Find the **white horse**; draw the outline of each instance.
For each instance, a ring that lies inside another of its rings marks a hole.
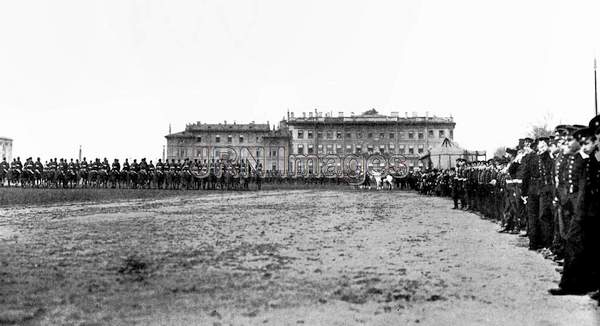
[[[394,177],[392,175],[388,174],[383,180],[384,186],[387,188],[385,189],[391,190],[393,189],[393,185]]]
[[[378,190],[383,189],[383,178],[381,173],[377,172],[374,171],[372,174],[374,181],[375,179],[376,189]]]

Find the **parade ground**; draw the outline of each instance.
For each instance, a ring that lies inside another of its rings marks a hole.
[[[407,191],[352,190],[348,189],[270,190],[259,192],[202,192],[171,197],[25,206],[0,207],[0,324],[51,325],[302,325],[599,325],[600,317],[596,302],[585,296],[550,296],[546,290],[557,286],[560,277],[555,264],[527,248],[527,239],[514,235],[497,233],[497,225],[473,213],[453,209],[450,199],[423,196]]]

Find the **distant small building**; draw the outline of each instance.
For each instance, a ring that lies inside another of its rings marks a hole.
[[[481,160],[481,159],[486,160],[486,151],[471,151],[461,148],[457,143],[453,142],[448,138],[446,138],[439,147],[432,148],[429,152],[421,157],[420,158],[424,166],[439,169],[448,169],[456,166],[456,161],[459,157],[469,162]]]
[[[13,140],[9,138],[1,137],[0,138],[0,146],[1,154],[2,154],[0,159],[5,158],[8,162],[12,161],[12,144]]]

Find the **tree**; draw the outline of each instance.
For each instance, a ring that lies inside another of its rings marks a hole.
[[[368,110],[362,113],[362,115],[377,115],[378,113],[378,111],[373,108],[373,109]]]
[[[506,152],[506,151],[505,147],[500,147],[496,149],[494,153],[494,158],[501,158],[505,156]]]
[[[553,126],[552,122],[553,118],[552,114],[548,112],[542,117],[541,121],[537,121],[537,122],[530,125],[530,130],[528,133],[528,137],[535,139],[541,137],[547,137],[553,134]]]

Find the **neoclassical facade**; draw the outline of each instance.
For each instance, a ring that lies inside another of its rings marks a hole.
[[[225,123],[211,124],[198,122],[193,124],[188,124],[184,131],[165,136],[167,140],[167,152],[166,159],[171,160],[196,159],[201,162],[205,161],[229,159],[246,159],[261,162],[265,169],[284,171],[287,160],[290,136],[286,129],[272,128],[269,123],[259,124],[252,122],[247,124]]]
[[[446,138],[453,140],[455,123],[451,117],[436,117],[400,116],[394,113],[390,115],[381,115],[373,109],[362,114],[346,116],[341,112],[335,117],[330,113],[324,115],[318,112],[303,113],[300,118],[289,112],[286,124],[291,136],[290,149],[291,154],[314,154],[318,155],[335,154],[339,155],[348,154],[400,154],[405,157],[408,166],[417,166],[421,165],[419,158],[426,154],[428,150],[439,147]]]
[[[0,145],[1,155],[0,159],[5,158],[8,162],[12,161],[12,144],[13,140],[9,138],[0,137]]]
[[[290,155],[320,155],[335,154],[340,156],[346,154],[368,155],[377,153],[385,155],[400,154],[404,156],[409,167],[423,166],[419,159],[434,148],[439,148],[445,139],[453,140],[455,123],[451,117],[409,116],[400,116],[395,113],[383,115],[374,110],[370,110],[361,114],[346,116],[341,112],[336,116],[330,113],[314,112],[302,113],[300,117],[288,112],[287,119],[282,120],[277,128],[268,124],[251,123],[247,124],[228,123],[210,124],[199,122],[187,125],[184,131],[167,135],[167,159],[183,160],[184,158],[203,160],[230,158],[252,158],[261,162],[265,168],[286,172],[290,166],[288,159]]]

